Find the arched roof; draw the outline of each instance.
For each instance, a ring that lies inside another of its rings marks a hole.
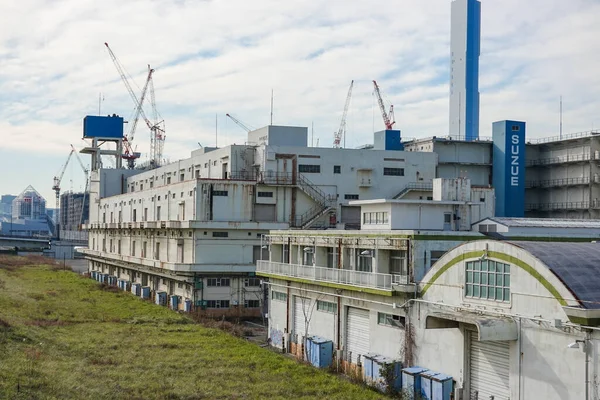
[[[594,243],[548,242],[510,241],[510,243],[525,250],[545,264],[556,277],[562,281],[565,285],[582,304],[587,309],[600,309],[600,244]]]

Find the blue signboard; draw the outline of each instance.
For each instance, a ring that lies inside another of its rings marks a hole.
[[[123,118],[113,114],[112,116],[86,116],[83,121],[83,137],[88,138],[123,139]]]
[[[525,142],[526,126],[525,122],[505,120],[493,123],[493,184],[496,195],[495,215],[499,217],[523,217],[525,206]]]

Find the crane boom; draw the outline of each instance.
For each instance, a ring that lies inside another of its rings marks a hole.
[[[75,151],[76,150],[72,147],[71,151],[68,156],[66,161],[57,175],[53,179],[53,184],[52,188],[55,192],[56,202],[56,210],[54,220],[55,218],[55,227],[58,227],[58,216],[60,204],[60,185],[65,172],[70,160],[72,156]]]
[[[349,88],[341,121],[340,126],[338,131],[334,137],[334,148],[340,148],[341,140],[345,133],[346,127],[346,121],[347,113],[349,108],[353,87],[353,80],[352,80]]]
[[[387,131],[393,129],[393,125],[395,124],[393,106],[391,104],[389,113],[386,112],[385,108],[378,84],[375,80],[373,80],[374,88],[375,92],[383,119]]]
[[[239,120],[231,115],[232,114],[227,113],[226,116],[228,117],[239,126],[247,132],[250,132],[251,130],[251,129]]]

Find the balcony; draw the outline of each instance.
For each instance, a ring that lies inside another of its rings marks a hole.
[[[525,205],[525,211],[554,211],[577,210],[586,210],[590,209],[590,207],[595,209],[600,208],[600,202],[596,201],[592,202],[582,201],[584,202],[567,202],[545,203],[530,203]]]
[[[387,291],[392,291],[394,285],[408,284],[408,277],[404,276],[350,270],[320,267],[305,265],[291,264],[266,261],[257,261],[257,272],[260,273],[297,278],[319,282],[325,282],[343,285],[354,286],[360,288],[373,289]]]
[[[555,157],[549,158],[539,159],[535,159],[527,160],[526,163],[527,166],[541,166],[561,164],[568,163],[576,163],[588,161],[592,160],[597,158],[591,156],[588,152],[583,154],[572,154]]]
[[[590,183],[590,177],[576,177],[572,178],[567,178],[547,180],[530,181],[526,182],[526,188],[545,188],[560,187],[569,186],[586,185]],[[596,183],[600,182],[600,179],[594,179],[593,182]]]

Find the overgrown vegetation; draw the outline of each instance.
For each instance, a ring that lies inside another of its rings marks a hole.
[[[264,398],[349,399],[382,398],[379,394],[322,371],[306,366],[218,330],[197,324],[188,317],[98,284],[54,265],[33,266],[46,260],[17,257],[0,257],[0,399],[260,399]]]

